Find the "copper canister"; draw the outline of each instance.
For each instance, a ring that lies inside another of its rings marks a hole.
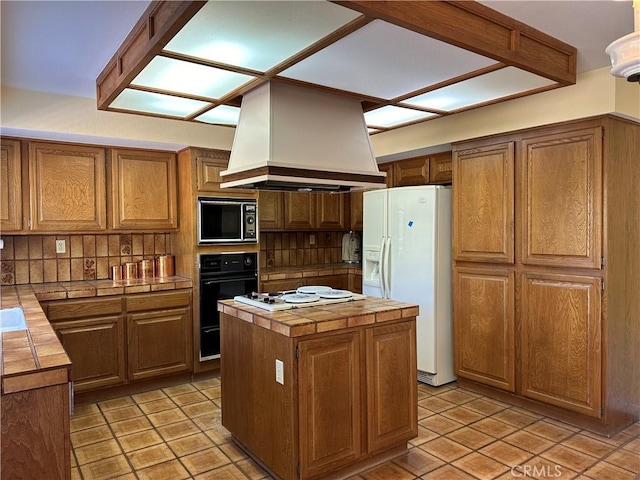
[[[114,280],[122,280],[123,276],[123,270],[121,265],[116,265],[111,267],[111,278]]]
[[[173,255],[161,255],[156,258],[156,276],[161,277],[167,277],[174,276],[175,272],[175,260]]]
[[[155,266],[153,260],[145,259],[138,262],[138,274],[139,278],[149,278],[155,276]]]
[[[136,262],[127,262],[124,264],[123,275],[124,279],[126,280],[130,279],[134,279],[138,277],[138,263]]]

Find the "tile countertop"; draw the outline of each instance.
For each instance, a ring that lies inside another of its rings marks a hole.
[[[363,300],[352,301],[319,306],[298,308],[273,312],[230,300],[218,301],[218,307],[219,311],[288,337],[296,337],[372,324],[378,324],[404,318],[414,317],[418,315],[419,309],[418,305],[373,297],[369,297]]]
[[[0,356],[1,395],[63,383],[70,381],[71,362],[41,307],[38,301],[84,298],[179,289],[192,287],[192,279],[176,276],[170,277],[114,281],[108,280],[62,282],[0,287],[0,304],[2,308],[22,307],[25,315],[27,329],[1,333]]]
[[[361,274],[363,266],[359,263],[334,263],[332,264],[324,264],[282,267],[265,267],[260,269],[260,280],[264,281],[279,280],[297,278],[314,277],[327,275],[350,274]]]

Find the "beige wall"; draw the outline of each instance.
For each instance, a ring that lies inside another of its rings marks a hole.
[[[575,85],[438,119],[372,136],[374,154],[378,157],[427,148],[466,139],[540,125],[614,112],[640,119],[640,86],[610,76],[609,68],[602,68],[579,76]],[[134,115],[97,111],[95,99],[47,94],[3,87],[1,102],[1,126],[3,135],[17,135],[51,139],[178,150],[186,146],[221,149],[231,149],[235,129]]]

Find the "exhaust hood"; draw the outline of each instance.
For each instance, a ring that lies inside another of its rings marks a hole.
[[[235,187],[282,190],[313,190],[338,191],[360,189],[382,188],[386,186],[385,173],[379,171],[372,149],[360,101],[355,98],[282,82],[268,81],[243,94],[240,113],[227,170],[221,172],[223,188]]]

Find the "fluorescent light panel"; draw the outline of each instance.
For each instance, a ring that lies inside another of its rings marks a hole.
[[[366,112],[364,114],[366,124],[379,127],[391,127],[413,121],[425,119],[436,116],[437,114],[399,107],[393,106],[386,106]]]
[[[111,108],[141,112],[173,116],[178,117],[186,117],[209,105],[209,103],[201,101],[142,91],[131,89],[126,89],[110,104]]]
[[[224,105],[220,105],[195,118],[195,120],[213,124],[220,124],[236,126],[237,125],[240,113],[240,108]]]

